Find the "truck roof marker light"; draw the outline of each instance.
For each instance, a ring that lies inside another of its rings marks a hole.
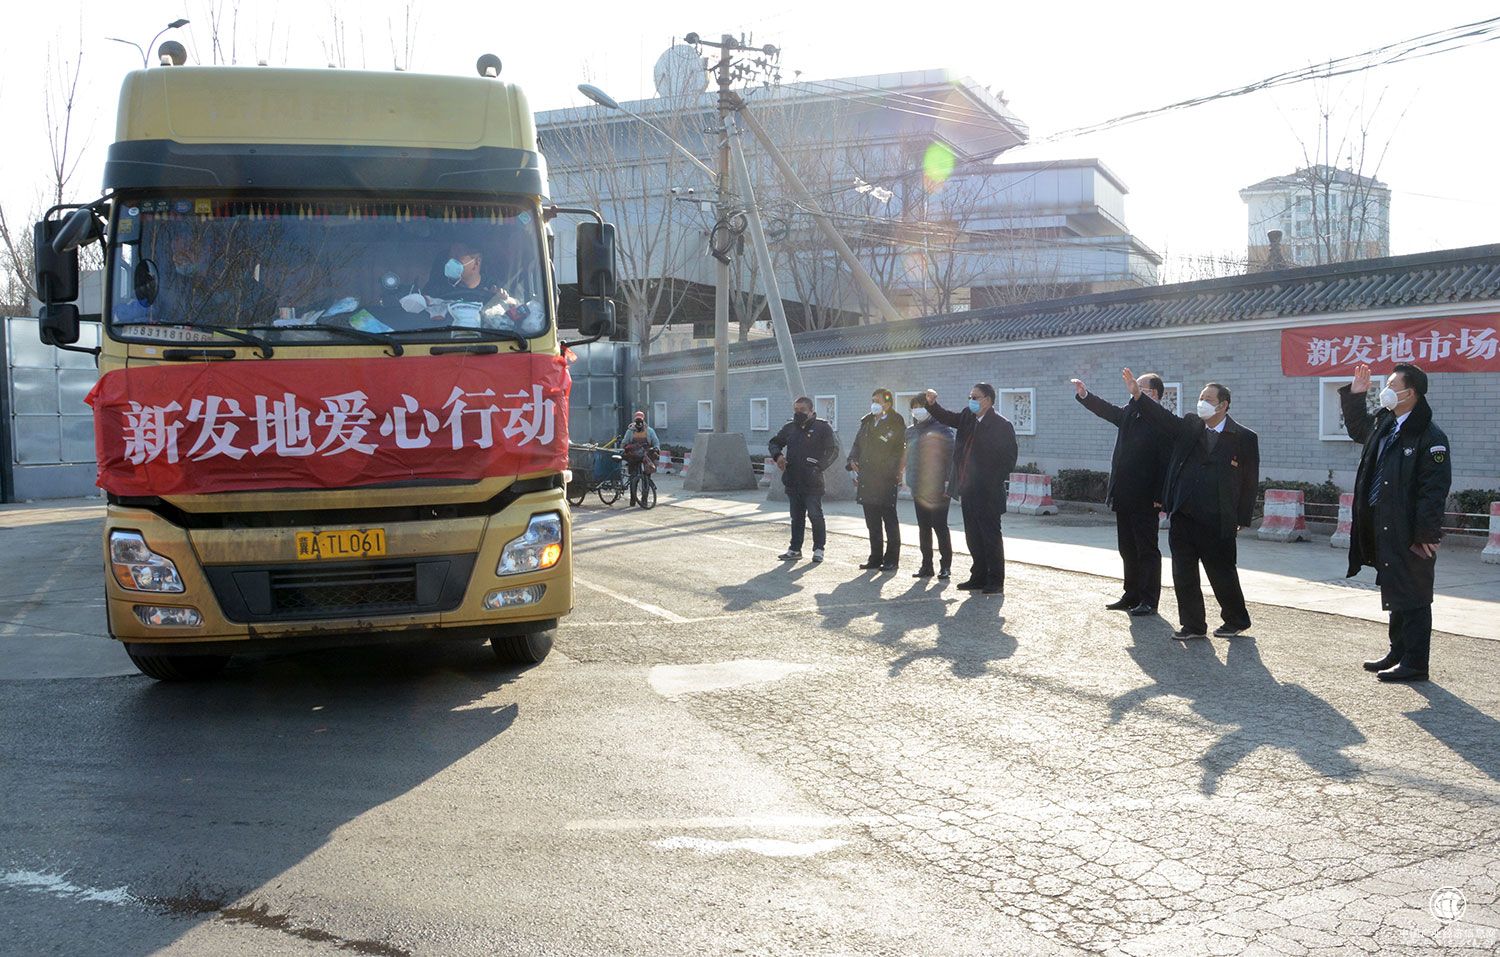
[[[174,40],[167,40],[157,49],[160,66],[181,66],[185,64],[187,57],[187,52],[183,44]]]
[[[502,63],[499,57],[490,53],[486,53],[478,58],[476,62],[476,71],[481,78],[498,78],[502,68]]]

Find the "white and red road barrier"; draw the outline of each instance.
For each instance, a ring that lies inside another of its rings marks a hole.
[[[1159,511],[1158,524],[1158,529],[1170,529],[1170,514],[1164,511]]]
[[[1500,502],[1492,502],[1490,508],[1490,521],[1488,541],[1480,556],[1483,562],[1493,564],[1500,564]]]
[[[1330,540],[1330,546],[1337,548],[1348,548],[1351,542],[1353,501],[1354,497],[1352,493],[1341,493],[1339,500],[1337,526]]]
[[[1010,473],[1007,493],[1006,506],[1008,511],[1019,511],[1026,494],[1028,473]]]
[[[1265,494],[1264,517],[1256,536],[1262,540],[1281,542],[1310,541],[1310,534],[1306,526],[1304,493],[1299,490],[1268,489]]]
[[[1018,509],[1019,513],[1037,515],[1058,514],[1058,509],[1052,497],[1051,488],[1052,476],[1043,474],[1026,474],[1024,478],[1024,494]]]

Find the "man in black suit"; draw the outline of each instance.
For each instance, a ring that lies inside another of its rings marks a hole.
[[[1170,436],[1145,421],[1140,412],[1127,405],[1118,407],[1089,392],[1082,380],[1072,379],[1077,401],[1094,414],[1118,427],[1105,502],[1116,514],[1118,546],[1124,569],[1122,598],[1105,606],[1113,610],[1128,610],[1133,617],[1154,616],[1160,595],[1161,559],[1159,544],[1159,511],[1161,491],[1171,448]],[[1136,379],[1142,395],[1159,405],[1165,388],[1160,376],[1150,372]]]
[[[1237,531],[1251,525],[1259,471],[1258,436],[1229,417],[1230,391],[1218,383],[1208,383],[1200,393],[1196,411],[1180,418],[1142,396],[1138,381],[1127,367],[1121,372],[1135,408],[1147,422],[1171,436],[1173,444],[1161,499],[1171,517],[1169,544],[1181,627],[1175,636],[1183,639],[1206,638],[1207,625],[1198,569],[1200,560],[1221,609],[1223,624],[1213,634],[1225,638],[1246,631],[1251,623],[1237,574]]]
[[[936,391],[928,389],[925,394],[927,408],[933,419],[957,430],[954,448],[954,495],[960,498],[966,537],[973,565],[969,580],[957,586],[962,590],[980,590],[987,595],[1004,594],[1004,557],[1002,521],[1006,508],[1006,482],[1017,461],[1018,449],[1014,428],[994,407],[996,392],[991,384],[980,382],[971,388],[967,408],[960,412],[947,411],[938,404]]]

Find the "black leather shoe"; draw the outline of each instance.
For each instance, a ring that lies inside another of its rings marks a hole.
[[[882,567],[882,562],[879,560],[873,560],[860,564],[858,567],[862,570],[878,569]]]
[[[1213,634],[1217,637],[1231,637],[1236,636],[1248,630],[1250,626],[1249,624],[1241,625],[1235,625],[1225,624],[1214,630]]]
[[[971,579],[956,585],[957,589],[961,590],[970,591],[983,588],[983,583]]]
[[[941,580],[950,580],[950,570],[946,565],[940,568],[937,577]]]
[[[1374,673],[1377,673],[1388,669],[1398,664],[1401,657],[1393,652],[1380,659],[1363,661],[1363,666],[1364,670]]]
[[[1129,610],[1139,603],[1122,598],[1105,606],[1106,610]]]
[[[917,578],[929,578],[934,576],[934,570],[929,566],[922,566],[914,573],[912,577]]]
[[[899,562],[892,561],[883,563],[879,566],[882,571],[896,571],[899,567]]]
[[[982,593],[985,595],[1003,595],[1003,589],[998,586],[987,586],[982,589]]]
[[[1206,630],[1195,630],[1185,627],[1181,627],[1175,632],[1173,637],[1184,640],[1197,639],[1203,639],[1207,637]]]
[[[1399,682],[1424,681],[1428,679],[1428,671],[1424,669],[1419,669],[1403,664],[1398,664],[1395,666],[1378,672],[1377,677],[1381,682]]]
[[[1130,609],[1129,614],[1133,617],[1147,617],[1156,615],[1156,608],[1152,605],[1142,603]]]

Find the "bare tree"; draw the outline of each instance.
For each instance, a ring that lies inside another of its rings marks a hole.
[[[686,204],[674,202],[674,188],[701,181],[701,175],[654,131],[636,121],[589,121],[549,131],[549,165],[560,195],[583,200],[617,225],[617,254],[620,266],[616,290],[623,304],[631,339],[648,355],[654,339],[688,301],[691,277],[703,269],[705,234],[701,226],[690,223]],[[685,97],[652,114],[652,120],[676,140],[689,140],[710,121],[694,97]]]
[[[403,7],[400,25],[388,17],[388,29],[393,69],[400,71],[409,71],[414,57],[416,38],[420,16],[414,9],[414,3],[408,2]]]
[[[1390,190],[1377,178],[1395,134],[1379,140],[1373,130],[1385,98],[1383,91],[1370,106],[1362,99],[1356,107],[1349,107],[1325,86],[1318,90],[1318,123],[1312,140],[1298,136],[1303,165],[1292,177],[1295,194],[1291,214],[1294,225],[1299,219],[1308,224],[1307,234],[1299,235],[1297,230],[1287,237],[1290,247],[1312,248],[1315,264],[1337,263],[1389,254],[1388,229]]]

